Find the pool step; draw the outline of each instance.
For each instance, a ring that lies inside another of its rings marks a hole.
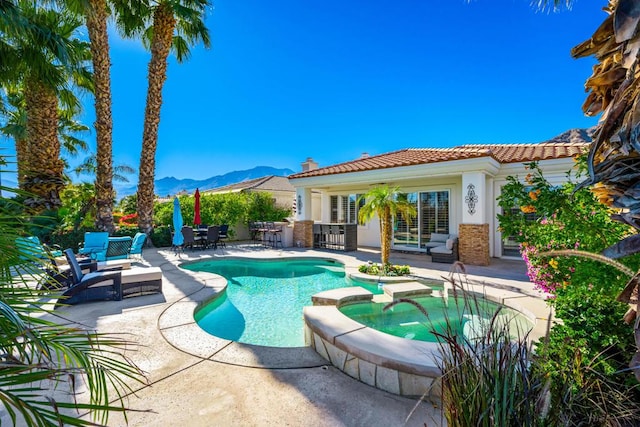
[[[369,291],[359,286],[354,287],[340,288],[320,292],[312,296],[312,301],[314,306],[325,305],[340,305],[347,302],[368,301],[372,299],[373,294]]]
[[[408,282],[391,284],[385,284],[383,289],[384,289],[385,294],[389,295],[393,300],[400,298],[422,296],[431,295],[432,291],[432,288],[417,281]]]

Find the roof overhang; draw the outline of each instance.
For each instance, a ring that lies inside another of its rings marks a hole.
[[[397,182],[405,180],[414,180],[419,177],[424,179],[452,176],[459,176],[466,172],[481,172],[494,177],[500,170],[500,163],[493,158],[488,156],[478,158],[457,160],[416,165],[386,168],[365,171],[342,173],[300,178],[289,178],[291,184],[297,188],[326,188],[338,185],[368,185],[386,182]]]

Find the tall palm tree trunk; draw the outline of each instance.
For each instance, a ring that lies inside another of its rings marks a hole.
[[[110,71],[110,63],[109,46],[107,30],[107,7],[106,0],[90,0],[86,21],[92,56],[94,74],[96,119],[95,123],[97,147],[96,161],[97,165],[95,185],[96,197],[96,215],[95,224],[97,229],[112,233],[115,229],[113,218],[113,204],[115,196],[113,185],[112,127]]]
[[[390,248],[392,235],[392,231],[391,222],[392,220],[390,208],[387,206],[385,206],[383,215],[381,217],[381,261],[384,266],[389,262]]]
[[[158,133],[158,127],[160,120],[160,111],[162,103],[162,89],[166,79],[167,61],[171,46],[176,21],[167,3],[163,3],[154,11],[153,26],[154,32],[151,47],[151,57],[148,69],[148,85],[141,157],[139,168],[139,176],[137,196],[137,204],[139,227],[145,233],[150,234],[152,230],[152,224],[154,193],[155,161]]]
[[[24,189],[24,185],[26,170],[28,170],[29,158],[28,138],[15,138],[16,158],[17,169],[18,189]]]
[[[60,157],[60,144],[57,133],[58,125],[58,100],[54,91],[35,79],[27,79],[25,86],[25,98],[27,121],[26,130],[27,134],[28,160],[25,171],[24,189],[31,194],[25,201],[25,205],[35,211],[58,209],[61,205],[60,192],[64,186],[64,180],[63,176],[64,164]]]

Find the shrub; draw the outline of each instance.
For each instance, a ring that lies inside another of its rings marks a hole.
[[[588,258],[546,255],[560,249],[564,254],[578,249],[597,254],[633,232],[632,228],[611,219],[612,210],[598,202],[595,196],[586,188],[576,189],[576,185],[570,182],[560,187],[551,186],[536,163],[530,163],[531,172],[522,183],[515,177],[509,177],[499,201],[505,214],[499,216],[502,234],[516,236],[521,245],[521,254],[527,264],[528,274],[535,287],[551,294],[550,304],[555,307],[556,317],[562,320],[552,327],[547,341],[538,344],[536,366],[551,379],[551,411],[558,417],[564,417],[566,425],[594,425],[595,420],[607,424],[611,419],[628,420],[624,412],[620,412],[621,400],[640,402],[640,394],[633,376],[626,370],[629,358],[635,351],[632,329],[622,323],[622,318],[627,306],[615,300],[629,278],[610,265]],[[638,269],[638,255],[622,260],[632,270]],[[600,390],[615,388],[617,393],[604,393]]]
[[[371,275],[384,276],[401,276],[410,274],[410,267],[407,265],[399,265],[385,264],[383,267],[375,263],[369,263],[367,264],[363,264],[358,267],[359,272]]]
[[[154,228],[153,232],[150,237],[152,242],[155,247],[168,247],[172,245],[172,240],[171,231],[168,226],[158,226]]]

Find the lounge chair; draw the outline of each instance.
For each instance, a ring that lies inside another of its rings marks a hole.
[[[84,243],[77,253],[89,256],[92,259],[99,261],[105,261],[106,259],[109,240],[109,236],[107,232],[86,232],[84,236]]]
[[[63,298],[56,303],[56,307],[63,304],[67,305],[99,300],[121,300],[126,297],[162,292],[162,270],[157,267],[141,267],[122,270],[102,271],[96,271],[84,274],[82,268],[71,249],[66,249],[64,253],[70,268],[72,283],[62,294]]]
[[[56,289],[65,286],[68,279],[67,275],[59,270],[56,258],[62,257],[62,251],[50,248],[46,245],[42,244],[40,240],[37,236],[31,236],[27,237],[18,237],[15,241],[15,246],[18,252],[18,259],[17,268],[29,274],[35,274],[39,276],[38,289]],[[38,275],[37,272],[42,272],[42,275]]]
[[[133,238],[129,252],[129,259],[137,255],[137,258],[142,258],[142,253],[143,247],[145,243],[147,235],[144,233],[138,232]]]
[[[122,292],[121,271],[116,271],[83,273],[82,269],[75,256],[72,249],[66,249],[64,253],[70,268],[71,278],[71,284],[63,293],[61,299],[56,303],[55,308],[63,304],[70,305],[91,301],[100,300],[122,300]]]
[[[32,261],[36,260],[45,261],[49,261],[56,257],[61,257],[63,254],[61,250],[53,249],[49,248],[48,246],[41,243],[40,239],[36,236],[29,236],[27,237],[19,237],[15,239],[15,244],[20,254],[20,259],[24,261]]]

